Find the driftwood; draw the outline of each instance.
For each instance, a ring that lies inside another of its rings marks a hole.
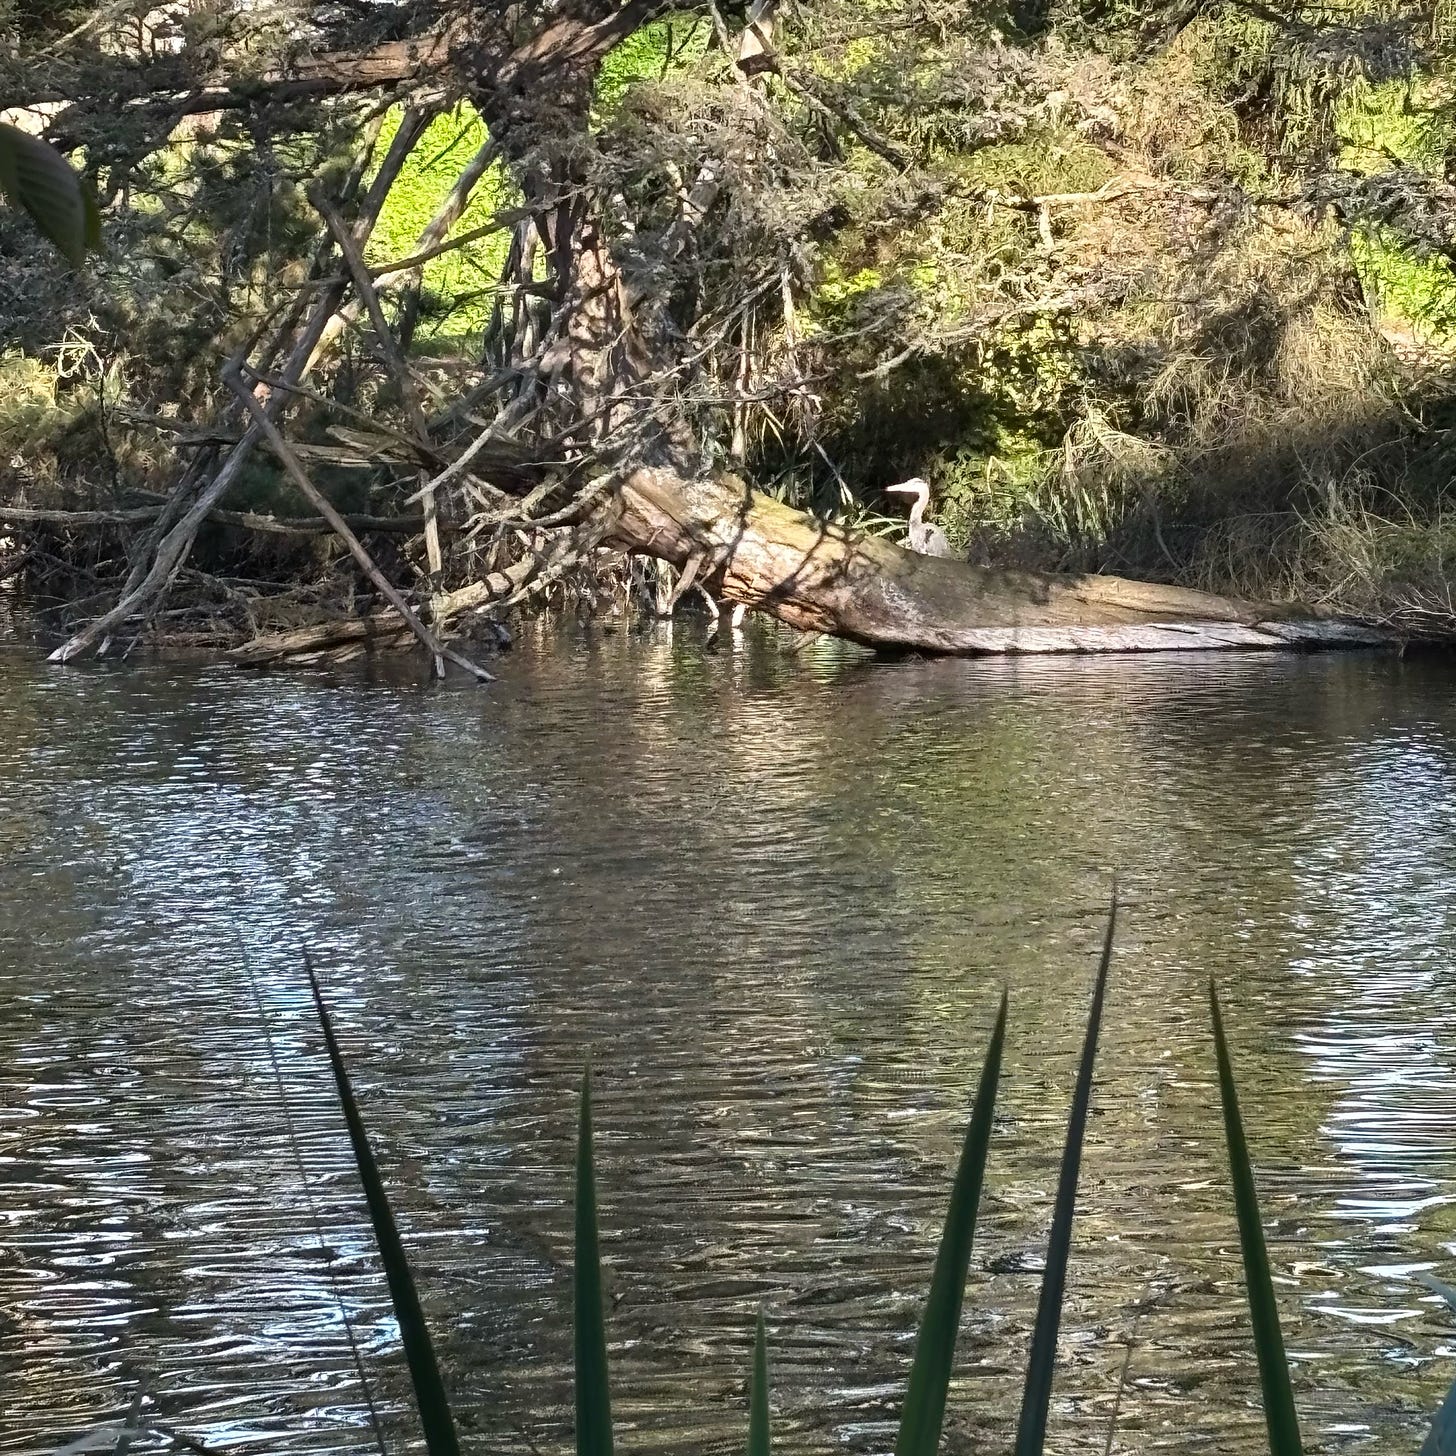
[[[1377,629],[1303,609],[1287,609],[1170,586],[1099,575],[1057,575],[990,568],[912,553],[876,536],[826,524],[751,490],[734,476],[694,482],[666,469],[642,469],[628,477],[614,505],[610,539],[624,549],[646,552],[692,572],[722,599],[767,612],[803,631],[835,635],[876,647],[953,654],[1125,652],[1294,648],[1317,649],[1389,645],[1396,639]]]
[[[154,523],[164,511],[164,505],[112,509],[73,510],[11,506],[0,503],[0,524],[52,524],[66,527],[85,528],[113,525],[140,525]],[[334,527],[322,516],[284,517],[214,507],[204,517],[211,522],[263,534],[301,536],[332,533]],[[422,529],[423,517],[416,515],[386,517],[354,514],[341,517],[355,532],[412,535]]]
[[[227,654],[239,666],[266,667],[285,662],[300,662],[338,657],[342,652],[352,656],[354,648],[395,650],[407,647],[413,638],[409,628],[396,611],[376,611],[361,617],[339,619],[281,631],[263,633]],[[453,591],[433,597],[423,614],[436,633],[445,631],[456,618],[468,612],[509,605],[529,589],[541,568],[534,558],[526,558]],[[549,576],[551,564],[543,570]]]
[[[397,611],[374,611],[362,617],[346,618],[261,634],[227,654],[238,666],[265,667],[285,662],[304,662],[333,656],[356,647],[384,650],[404,649],[414,636]],[[438,632],[463,613],[509,599],[527,578],[529,563],[519,563],[509,570],[500,572],[434,599],[427,614],[431,626]]]
[[[228,657],[240,666],[264,667],[287,661],[304,662],[330,656],[341,650],[361,646],[399,650],[414,640],[407,626],[395,611],[374,611],[362,617],[343,618],[293,629],[264,633],[228,653]]]

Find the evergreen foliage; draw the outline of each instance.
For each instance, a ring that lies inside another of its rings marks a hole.
[[[590,79],[590,156],[550,123],[575,93],[565,71],[537,86],[513,163],[490,166],[449,233],[470,240],[390,285],[382,302],[416,355],[436,360],[442,399],[468,364],[508,364],[512,343],[552,321],[546,252],[490,220],[520,210],[530,178],[576,168],[599,203],[640,327],[657,339],[707,341],[675,389],[675,407],[709,464],[728,461],[791,504],[874,513],[884,484],[918,473],[955,544],[993,562],[1136,573],[1266,597],[1315,597],[1411,626],[1450,618],[1444,549],[1456,311],[1451,17],[1402,0],[1360,0],[1338,7],[1041,0],[949,6],[937,0],[829,0],[777,9],[767,67],[740,73],[735,50],[749,7],[683,4],[620,39]],[[374,267],[406,257],[484,141],[482,78],[453,62],[438,85],[291,93],[270,78],[294,75],[302,48],[348,60],[406,40],[423,19],[388,5],[255,7],[226,16],[198,0],[133,24],[100,5],[22,7],[2,79],[96,183],[106,221],[104,254],[80,281],[13,216],[0,215],[9,371],[30,381],[0,405],[0,437],[20,438],[7,490],[62,501],[110,486],[160,490],[181,464],[171,433],[125,423],[137,417],[206,420],[217,406],[220,364],[307,289],[322,226],[309,190],[359,194],[398,132],[404,90],[435,113],[392,188],[365,252]],[[374,368],[368,332],[352,327],[321,388],[364,413],[400,410],[399,396]],[[388,472],[334,483],[377,506],[394,498]],[[176,113],[175,98],[210,88],[234,97],[214,112]],[[249,490],[288,496],[274,467],[248,467]],[[708,177],[708,213],[683,235],[680,215]]]

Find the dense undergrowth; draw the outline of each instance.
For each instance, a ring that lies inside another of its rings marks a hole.
[[[699,251],[662,277],[656,307],[680,330],[716,338],[680,405],[705,451],[795,505],[870,517],[888,509],[880,488],[914,473],[932,482],[933,510],[958,548],[981,561],[1145,575],[1249,596],[1317,601],[1419,632],[1456,627],[1451,588],[1456,233],[1446,179],[1456,162],[1446,15],[1385,0],[1271,10],[1234,4],[1170,7],[1054,1],[1009,7],[831,1],[780,17],[780,71],[750,84],[729,74],[709,14],[690,8],[653,23],[614,51],[598,80],[593,125],[610,173],[598,179],[627,252],[637,229],[689,188],[706,151],[730,180]],[[376,160],[401,113],[374,101],[333,105],[264,137],[245,113],[220,113],[156,150],[124,135],[91,145],[103,180],[108,252],[84,281],[67,272],[12,216],[0,216],[0,430],[5,498],[35,507],[135,505],[166,489],[219,409],[219,362],[264,327],[303,280],[317,233],[308,187],[345,176],[371,135]],[[426,264],[417,290],[390,305],[413,310],[410,348],[431,364],[442,401],[459,370],[488,356],[503,310],[549,306],[501,287],[511,235],[495,233]],[[411,157],[369,243],[374,266],[404,257],[486,135],[468,102],[454,98]],[[303,597],[353,570],[329,538],[259,537],[220,525],[198,541],[195,574],[286,585]],[[33,527],[11,546],[8,568],[74,598],[124,568],[128,531]],[[370,366],[368,336],[345,335],[329,380],[331,395],[366,417],[399,405]],[[397,472],[328,466],[318,476],[341,510],[385,512],[409,495]],[[236,510],[303,511],[280,467],[260,456],[230,492]],[[455,226],[458,234],[519,203],[518,181],[492,161]],[[471,572],[501,565],[521,544],[501,537],[467,558]],[[380,551],[402,579],[421,568],[419,542]],[[325,452],[335,437],[304,419],[304,438]]]

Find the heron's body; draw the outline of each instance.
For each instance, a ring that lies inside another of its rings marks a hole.
[[[929,501],[929,484],[917,477],[886,488],[889,492],[913,495],[914,499],[908,519],[907,546],[913,552],[941,558],[955,558],[957,554],[952,547],[945,533],[940,527],[924,521],[923,517]]]

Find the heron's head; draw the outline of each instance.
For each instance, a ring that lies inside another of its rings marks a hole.
[[[930,486],[923,478],[913,477],[903,482],[885,487],[887,493],[893,493],[902,494],[928,502],[930,491]]]

